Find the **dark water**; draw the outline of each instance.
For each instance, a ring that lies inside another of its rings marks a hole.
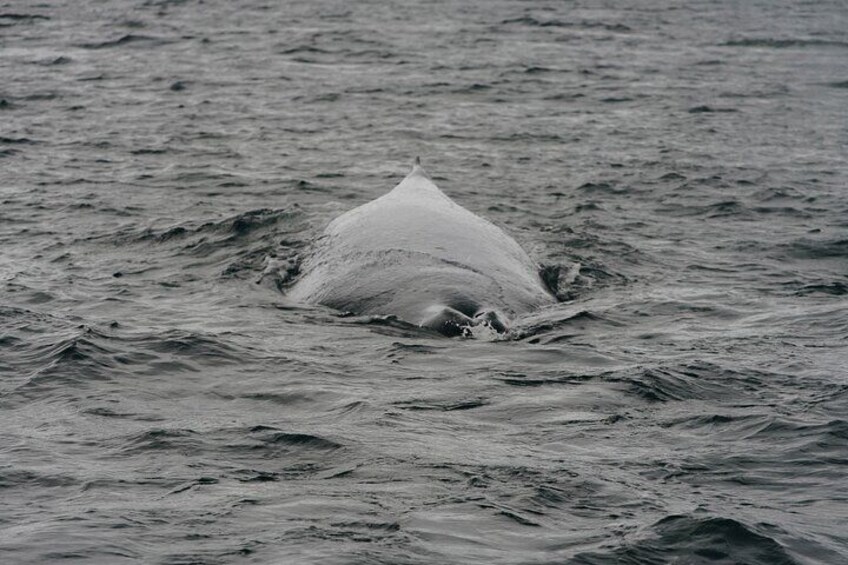
[[[0,1],[0,560],[4,563],[488,563],[530,564],[673,563],[831,564],[848,562],[848,10],[843,1],[445,2]],[[525,320],[516,340],[449,340],[395,324],[292,305],[278,289],[306,245],[333,216],[386,192],[403,177],[416,154],[454,200],[505,227],[560,283],[561,304]]]

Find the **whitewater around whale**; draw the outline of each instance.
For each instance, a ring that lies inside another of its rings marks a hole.
[[[301,266],[301,276],[288,291],[288,297],[297,302],[317,304],[360,315],[393,316],[408,323],[431,329],[448,336],[469,335],[474,327],[483,326],[500,333],[507,333],[514,318],[556,301],[540,279],[538,267],[516,241],[497,226],[455,203],[435,185],[416,159],[411,172],[390,192],[339,216],[328,225]]]

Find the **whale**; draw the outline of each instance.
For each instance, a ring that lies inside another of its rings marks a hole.
[[[287,291],[288,298],[296,302],[324,306],[355,315],[394,317],[406,323],[430,329],[447,336],[471,336],[481,326],[500,334],[508,334],[515,318],[557,301],[540,276],[539,267],[513,238],[491,222],[460,206],[438,188],[416,158],[410,173],[388,193],[342,214],[330,222],[300,265],[300,275]]]

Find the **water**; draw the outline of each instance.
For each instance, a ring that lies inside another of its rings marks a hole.
[[[30,2],[0,1],[0,560],[10,563],[622,563],[840,563],[848,561],[848,372],[848,206],[847,200],[848,10],[843,3],[693,1],[680,3],[485,2]],[[560,284],[560,305],[535,313],[509,341],[446,339],[393,323],[291,304],[281,291],[297,258],[331,218],[392,188],[417,154],[442,189],[463,206],[503,226]]]

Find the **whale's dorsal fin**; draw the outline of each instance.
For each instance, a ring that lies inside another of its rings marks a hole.
[[[428,176],[421,165],[421,161],[419,156],[416,156],[411,170],[410,175],[414,175],[417,174],[429,179],[429,174]]]

